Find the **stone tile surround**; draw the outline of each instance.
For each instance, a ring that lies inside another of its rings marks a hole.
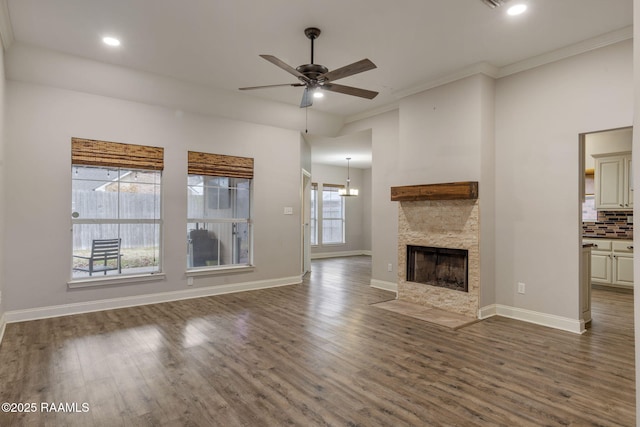
[[[398,299],[461,314],[473,318],[477,318],[479,306],[480,283],[479,244],[479,199],[466,200],[406,201],[399,202],[398,233]],[[468,250],[468,278],[469,292],[464,292],[406,281],[406,245],[413,245],[464,249]]]

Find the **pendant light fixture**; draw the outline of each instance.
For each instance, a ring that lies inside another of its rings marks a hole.
[[[345,188],[340,188],[338,192],[339,195],[345,197],[354,196],[358,196],[358,191],[359,190],[350,188],[350,166],[349,168],[350,162],[351,157],[347,157],[346,159],[348,164],[347,168],[348,166],[347,172],[348,170],[346,186]]]

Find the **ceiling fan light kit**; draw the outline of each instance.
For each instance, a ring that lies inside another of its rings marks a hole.
[[[268,61],[291,74],[297,78],[300,82],[294,83],[269,85],[238,88],[241,90],[250,90],[282,86],[305,87],[300,105],[301,108],[311,107],[314,97],[322,97],[314,95],[322,90],[344,94],[369,99],[374,99],[378,92],[333,83],[333,81],[351,76],[366,71],[376,68],[376,65],[368,59],[364,59],[340,68],[331,71],[326,67],[322,65],[314,63],[314,41],[321,33],[320,29],[313,27],[309,27],[304,30],[305,36],[311,40],[311,60],[309,64],[304,64],[294,68],[272,55],[259,55],[264,59]]]

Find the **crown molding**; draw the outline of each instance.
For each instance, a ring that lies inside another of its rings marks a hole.
[[[502,67],[498,71],[497,78],[504,77],[564,59],[633,38],[633,27],[629,26],[595,37],[591,38],[575,44],[536,56]]]
[[[386,104],[374,109],[368,110],[362,112],[347,116],[343,119],[345,124],[354,122],[375,116],[391,111],[399,109],[399,102],[397,101]]]
[[[386,112],[394,110],[399,108],[399,101],[403,98],[459,80],[478,74],[484,74],[493,78],[497,78],[499,69],[485,62],[482,62],[460,70],[423,83],[413,87],[397,91],[392,92],[392,96],[397,100],[374,109],[355,114],[345,117],[344,122],[349,123],[375,116]]]
[[[8,0],[0,0],[0,37],[4,50],[8,50],[15,40],[9,12],[8,4]]]
[[[405,97],[456,81],[477,74],[484,74],[495,79],[506,77],[524,71],[604,47],[633,38],[633,26],[628,26],[569,46],[539,55],[511,64],[501,67],[496,67],[486,62],[475,64],[471,66],[409,88],[393,92],[396,101],[371,110],[365,111],[345,117],[344,122],[349,123],[368,118],[399,108],[399,100]]]
[[[499,69],[491,64],[485,62],[481,62],[437,78],[409,88],[393,92],[393,96],[398,100],[424,91],[450,83],[478,74],[484,74],[493,78],[498,78]]]

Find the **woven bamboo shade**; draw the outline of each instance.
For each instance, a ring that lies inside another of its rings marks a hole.
[[[323,188],[329,187],[334,188],[338,188],[338,189],[346,187],[344,186],[346,185],[338,184],[328,184],[324,183],[323,186]]]
[[[164,164],[163,160],[164,152],[164,148],[139,145],[76,138],[72,138],[72,165],[79,165],[132,168],[133,169],[163,170]]]
[[[254,159],[252,158],[242,157],[214,154],[188,151],[188,174],[214,176],[253,179]]]

